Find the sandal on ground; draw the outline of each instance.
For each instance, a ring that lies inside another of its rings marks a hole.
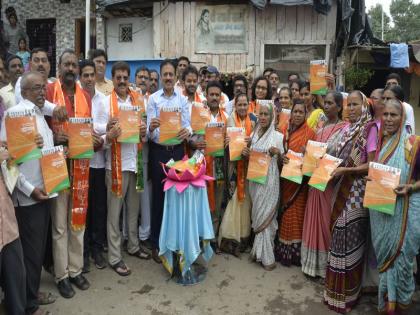
[[[137,251],[133,253],[129,253],[130,256],[132,256],[136,257],[140,259],[148,260],[151,259],[151,255],[143,250],[144,249],[139,248],[139,250],[137,250]]]
[[[127,276],[131,274],[131,271],[125,264],[121,259],[119,262],[113,265],[111,265],[111,267],[118,275],[123,276]]]
[[[272,263],[274,264],[266,265],[262,265],[265,270],[267,271],[271,271],[275,269],[276,267],[276,263]]]
[[[54,303],[56,300],[56,298],[52,293],[48,292],[38,292],[38,296],[37,299],[38,305],[46,305]]]

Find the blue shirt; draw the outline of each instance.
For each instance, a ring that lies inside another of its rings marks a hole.
[[[163,89],[156,92],[149,97],[147,108],[147,133],[150,140],[156,143],[159,143],[160,128],[156,128],[152,133],[149,129],[152,118],[159,118],[160,114],[160,110],[163,108],[170,108],[177,107],[181,108],[181,119],[182,127],[188,129],[191,133],[192,131],[190,123],[190,117],[188,103],[187,99],[178,91],[174,90],[173,94],[169,97],[164,95]]]

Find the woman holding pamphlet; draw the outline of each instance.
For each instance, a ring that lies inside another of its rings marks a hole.
[[[276,222],[280,187],[278,162],[283,152],[283,135],[275,130],[275,112],[272,104],[268,103],[264,103],[260,108],[259,113],[259,123],[252,136],[251,145],[250,149],[246,148],[243,153],[244,156],[249,156],[248,178],[249,182],[249,188],[252,204],[252,227],[255,234],[255,238],[251,252],[251,257],[262,264],[263,268],[269,271],[275,269],[274,244],[275,233],[278,227],[277,220]],[[253,157],[262,155],[254,164]],[[260,174],[262,169],[266,170],[265,174]],[[261,162],[267,167],[261,167]]]
[[[248,110],[249,112],[257,115],[259,111],[259,107],[258,100],[271,100],[272,96],[272,92],[271,85],[269,80],[263,76],[260,76],[255,79],[252,86],[252,98]]]
[[[379,136],[379,143],[375,161],[387,167],[382,169],[388,171],[395,169],[399,172],[399,185],[394,188],[379,190],[385,193],[368,198],[368,187],[365,198],[365,203],[385,205],[388,201],[392,209],[391,213],[374,209],[379,207],[369,207],[372,240],[377,259],[379,272],[379,301],[378,308],[381,314],[395,314],[404,309],[411,303],[411,299],[415,289],[413,274],[413,262],[420,246],[420,176],[418,172],[420,165],[420,155],[419,151],[420,137],[410,136],[405,127],[405,115],[403,105],[398,100],[391,100],[385,103],[382,121],[382,126]],[[369,169],[369,180],[374,181],[371,174]],[[386,178],[382,178],[381,183],[386,179],[391,178],[392,174]]]
[[[302,271],[308,276],[325,278],[325,269],[331,237],[330,225],[331,213],[331,198],[334,188],[333,182],[330,182],[324,192],[312,187],[309,190],[303,227],[301,257]],[[329,91],[325,98],[324,110],[328,120],[322,128],[317,131],[315,141],[328,144],[326,153],[330,153],[332,149],[330,142],[338,135],[340,130],[348,124],[340,119],[343,106],[343,98],[340,92]]]
[[[307,122],[308,126],[316,131],[317,129],[321,127],[326,120],[327,120],[322,108],[319,108],[319,104],[317,102],[317,95],[311,94],[310,86],[310,82],[306,82],[300,86],[300,95],[302,100],[303,98],[307,111]]]
[[[300,175],[300,181],[292,181],[288,179],[282,179],[282,189],[281,193],[282,209],[282,215],[279,232],[279,245],[276,251],[278,260],[285,266],[295,265],[300,266],[301,260],[300,256],[303,224],[308,189],[307,182],[302,183],[302,178]],[[290,122],[288,127],[281,131],[285,135],[284,144],[284,150],[289,153],[283,159],[283,164],[289,164],[291,155],[301,154],[305,152],[305,146],[309,140],[315,140],[315,133],[308,125],[306,121],[307,112],[306,107],[302,100],[295,100],[291,112]]]
[[[233,112],[227,121],[227,133],[225,145],[229,147],[230,162],[228,170],[229,194],[231,197],[227,205],[222,221],[219,232],[219,245],[221,250],[235,256],[239,257],[241,252],[245,251],[248,246],[251,229],[250,215],[251,211],[251,203],[246,180],[247,161],[243,158],[242,154],[248,150],[247,145],[251,139],[250,137],[256,122],[256,118],[253,113],[248,113],[249,102],[246,94],[241,93],[236,96],[234,101],[235,107]]]
[[[329,249],[325,280],[324,301],[330,309],[343,313],[349,312],[359,299],[361,291],[366,247],[366,239],[368,232],[368,211],[363,206],[363,198],[365,190],[365,181],[363,177],[367,172],[367,161],[372,159],[372,152],[368,152],[367,146],[368,136],[371,130],[377,131],[372,126],[371,118],[368,108],[368,101],[365,95],[359,91],[352,91],[348,97],[348,111],[350,124],[344,127],[337,136],[332,139],[330,155],[343,160],[340,167],[334,170],[331,175],[337,179],[332,197],[331,227],[332,232],[330,249]]]

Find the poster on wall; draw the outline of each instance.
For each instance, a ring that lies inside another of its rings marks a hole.
[[[244,5],[196,5],[196,45],[195,49],[196,53],[248,53],[247,35],[248,15],[248,6]]]

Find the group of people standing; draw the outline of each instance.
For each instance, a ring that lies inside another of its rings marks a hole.
[[[52,302],[51,294],[39,292],[42,266],[55,277],[59,293],[67,299],[75,296],[74,286],[85,291],[90,285],[84,274],[89,273],[91,261],[100,270],[109,265],[118,275],[127,276],[132,272],[123,259],[122,250],[134,257],[162,263],[158,254],[165,195],[162,182],[165,177],[161,164],[180,159],[196,150],[206,150],[206,138],[191,127],[192,106],[201,102],[209,112],[209,122],[223,123],[225,127],[244,127],[246,144],[238,161],[229,161],[229,135],[224,138],[225,151],[222,157],[206,156],[206,173],[216,179],[207,183],[207,193],[216,237],[212,245],[216,250],[238,256],[246,252],[267,271],[274,270],[278,261],[285,266],[298,265],[308,277],[325,285],[323,300],[332,309],[341,313],[349,312],[357,302],[366,286],[378,291],[380,312],[391,315],[409,305],[415,288],[414,263],[420,247],[420,169],[419,138],[413,135],[415,130],[413,108],[405,102],[399,76],[391,73],[384,89],[375,89],[369,99],[359,90],[346,94],[335,91],[333,75],[326,75],[330,90],[325,96],[311,94],[310,83],[300,79],[298,73],[291,73],[285,86],[280,84],[279,75],[274,69],[266,69],[263,74],[250,81],[240,74],[232,79],[234,97],[231,101],[223,91],[218,69],[210,65],[196,69],[186,57],[161,62],[159,72],[142,67],[135,71],[135,82],[130,83],[131,67],[124,61],[113,62],[110,81],[105,76],[107,57],[103,50],[93,50],[88,59],[79,61],[73,50],[63,51],[58,62],[58,79],[49,78],[50,67],[47,52],[40,48],[31,50],[28,72],[23,72],[22,59],[15,54],[0,62],[11,82],[7,90],[0,89],[4,109],[0,135],[2,143],[0,159],[11,161],[7,149],[7,134],[4,115],[22,110],[35,110],[38,135],[35,140],[38,147],[68,146],[68,135],[64,126],[69,118],[93,118],[92,136],[95,153],[92,159],[68,160],[71,188],[52,195],[46,194],[38,159],[18,164],[19,176],[11,196],[0,180],[1,212],[0,269],[7,310],[11,314],[45,314],[39,305]],[[324,193],[309,186],[306,178],[300,185],[280,177],[282,167],[290,162],[286,154],[288,150],[303,154],[309,140],[327,143],[327,153],[343,161],[333,174]],[[368,210],[362,206],[369,164],[371,160],[402,169],[400,185],[394,189],[398,197],[394,216]],[[118,118],[120,109],[132,106],[143,107],[146,115],[139,125],[140,145],[116,141],[122,131]],[[180,144],[164,145],[159,142],[162,108],[180,110],[182,125],[177,135]],[[264,152],[269,158],[267,178],[264,184],[246,180],[251,151]],[[85,224],[76,227],[72,219],[76,209],[88,212]],[[291,110],[288,124],[279,126],[281,109]]]

